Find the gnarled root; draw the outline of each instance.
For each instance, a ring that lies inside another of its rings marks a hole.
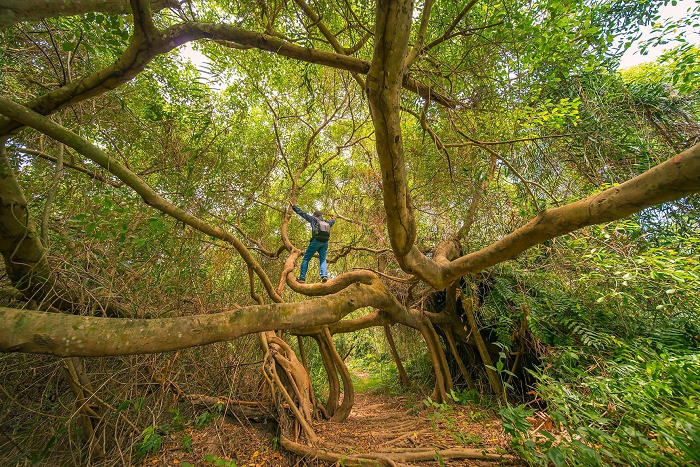
[[[310,379],[306,370],[296,357],[293,351],[286,342],[276,336],[274,332],[261,333],[261,343],[265,352],[265,356],[263,360],[263,373],[271,387],[278,414],[278,421],[282,435],[289,436],[296,435],[299,426],[310,444],[314,444],[319,440],[311,425]],[[282,369],[283,381],[277,370],[278,365]],[[292,412],[293,418],[289,414],[285,407],[284,402]],[[296,400],[291,396],[288,388],[291,388]],[[277,392],[282,398],[276,397]]]
[[[338,375],[335,369],[335,365],[328,349],[327,341],[323,333],[312,336],[317,343],[329,384],[329,395],[325,407],[324,417],[329,418],[333,416],[338,409],[338,406],[340,394],[340,385]]]
[[[343,383],[343,400],[335,414],[331,417],[331,421],[338,422],[345,420],[349,415],[352,409],[355,394],[351,378],[348,370],[344,362],[338,353],[333,341],[328,326],[324,327],[324,335],[335,367],[334,370],[339,372]]]
[[[329,384],[329,395],[326,407],[326,411],[332,421],[337,422],[345,420],[349,415],[352,409],[354,402],[354,389],[349,372],[342,359],[338,353],[333,341],[329,328],[325,325],[320,334],[313,336],[318,344],[324,366],[326,371]],[[340,384],[338,372],[343,383],[343,399],[340,404]]]
[[[363,467],[378,465],[394,466],[411,465],[407,463],[423,461],[434,461],[437,455],[442,460],[455,459],[475,459],[489,461],[513,460],[514,456],[495,453],[484,450],[464,448],[455,448],[440,450],[431,449],[401,450],[397,452],[376,452],[349,456],[328,450],[321,447],[317,448],[308,446],[294,442],[282,435],[281,440],[281,446],[303,458],[313,458],[325,461],[341,463],[346,466],[359,466]]]

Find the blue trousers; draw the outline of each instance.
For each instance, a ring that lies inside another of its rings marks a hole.
[[[320,277],[327,277],[327,264],[326,257],[328,246],[328,242],[323,242],[312,239],[311,240],[306,250],[302,261],[299,279],[305,279],[308,268],[309,262],[317,251],[319,253],[320,267]]]

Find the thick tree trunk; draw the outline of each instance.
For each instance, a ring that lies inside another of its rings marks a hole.
[[[50,267],[35,224],[29,212],[28,206],[22,190],[18,183],[6,153],[4,139],[0,143],[0,253],[3,257],[7,274],[14,287],[21,291],[29,299],[35,298],[39,300],[45,297],[52,288]]]
[[[374,52],[371,65],[367,78],[368,99],[375,131],[376,147],[381,167],[384,204],[388,232],[393,250],[399,263],[403,265],[403,259],[413,247],[416,235],[416,228],[407,180],[402,138],[400,115],[400,94],[411,27],[413,1],[409,0],[396,1],[380,0],[377,5]]]

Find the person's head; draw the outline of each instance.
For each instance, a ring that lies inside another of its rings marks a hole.
[[[318,210],[316,210],[315,212],[314,210],[313,216],[318,218],[322,218],[322,212]]]

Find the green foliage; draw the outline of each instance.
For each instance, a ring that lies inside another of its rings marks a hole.
[[[202,429],[214,419],[214,416],[208,411],[204,411],[197,416],[194,421],[194,425],[195,429]]]
[[[550,410],[568,433],[576,433],[581,439],[560,443],[559,448],[571,458],[574,465],[583,465],[595,461],[599,463],[623,463],[633,465],[688,465],[692,462],[698,462],[697,447],[700,431],[700,413],[697,400],[700,388],[700,358],[695,354],[672,356],[638,344],[634,346],[624,346],[612,360],[603,363],[595,371],[585,372],[566,363],[555,363],[567,376],[555,377],[545,373],[538,376],[538,391],[550,404]],[[597,453],[593,450],[591,446],[597,446]]]
[[[361,357],[353,358],[349,363],[354,386],[358,392],[370,391],[391,395],[404,394],[407,389],[402,387],[399,380],[398,371],[389,350],[385,349],[383,353],[368,353]],[[419,354],[402,362],[410,380],[414,386],[412,390],[423,388],[428,388],[432,381],[432,368],[426,351]],[[355,372],[360,372],[369,374],[366,378],[359,378]]]
[[[481,435],[463,432],[459,428],[456,420],[454,416],[455,409],[453,404],[449,403],[439,403],[428,397],[422,401],[425,409],[429,411],[427,417],[434,431],[439,435],[445,434],[458,443],[464,445],[481,444],[483,440]],[[482,405],[484,402],[476,391],[472,392],[467,391],[463,392],[458,392],[452,391],[448,395],[453,401],[461,405],[470,405],[474,407],[470,412],[470,420],[483,420],[488,418],[487,411],[474,406],[471,401],[476,399]],[[437,428],[439,423],[440,429]]]
[[[172,431],[183,431],[187,423],[187,419],[183,416],[178,408],[175,407],[168,410],[172,417],[172,421],[170,425]]]
[[[236,459],[232,459],[228,460],[217,456],[212,454],[205,454],[204,459],[206,464],[213,464],[214,466],[227,467],[237,467]]]
[[[568,98],[562,98],[556,103],[550,99],[546,99],[535,108],[527,106],[522,109],[519,124],[527,126],[532,126],[539,129],[543,127],[549,127],[554,131],[559,131],[568,124],[577,126],[580,119],[578,107],[582,104],[579,98],[575,98],[571,100]]]
[[[661,22],[655,12],[664,1],[477,1],[449,39],[420,56],[410,75],[466,104],[448,113],[404,90],[401,106],[420,114],[450,151],[438,150],[434,139],[408,111],[401,114],[411,202],[416,210],[417,248],[428,253],[439,241],[452,237],[465,220],[478,189],[484,194],[464,251],[475,251],[527,222],[540,209],[574,201],[636,175],[698,141],[698,49],[688,38],[697,31],[698,6],[679,22]],[[505,406],[502,415],[522,454],[535,463],[667,465],[697,461],[692,447],[697,446],[697,353],[700,340],[699,200],[697,196],[643,211],[631,220],[587,229],[531,249],[515,261],[493,268],[478,278],[486,288],[477,319],[503,351],[492,368],[507,381],[509,352],[519,349],[540,358],[535,389],[547,411],[572,437],[558,445],[527,436],[524,408]],[[282,262],[257,252],[278,247],[284,201],[304,182],[298,205],[337,211],[355,220],[334,231],[331,257],[348,245],[387,249],[382,183],[365,92],[344,73],[254,50],[236,50],[208,40],[193,46],[209,58],[202,71],[183,61],[177,50],[157,57],[127,84],[86,102],[75,102],[56,114],[64,125],[120,159],[166,199],[241,238],[271,278],[280,276]],[[128,317],[186,316],[250,304],[245,263],[222,244],[155,212],[109,174],[72,151],[65,158],[90,174],[66,168],[50,219],[48,255],[58,278],[92,297],[118,297]],[[47,19],[0,30],[0,92],[17,101],[28,102],[115,63],[134,31],[129,16],[92,13],[77,17]],[[330,50],[290,3],[277,2],[273,16],[257,2],[193,2],[191,7],[157,13],[154,20],[161,29],[196,15],[199,21],[224,21],[257,32],[272,30],[310,49]],[[348,356],[356,390],[405,394],[381,329],[334,337],[340,356]],[[199,429],[209,426],[222,406],[188,419],[176,408],[154,420],[145,408],[153,400],[121,389],[108,401],[146,427],[134,449],[141,456],[159,450],[164,435],[191,425]],[[12,135],[8,153],[34,218],[38,220],[55,165],[17,150],[30,147],[56,156],[57,144],[29,129]],[[375,21],[374,2],[319,3],[324,21],[344,45],[356,44]],[[627,49],[642,24],[653,24],[655,45],[676,37],[681,41],[656,63],[614,73],[619,38]],[[431,386],[434,371],[419,334],[397,330],[396,341],[410,380],[419,390]],[[426,43],[438,38],[468,1],[434,3]],[[72,433],[52,428],[29,452],[30,461],[51,463],[50,452]],[[333,263],[332,274],[376,266],[376,258],[359,249]],[[328,381],[314,343],[306,347],[314,389],[322,402]],[[454,391],[452,402],[489,408],[491,402],[472,391]],[[292,221],[288,231],[295,246],[303,245],[308,236],[304,223]],[[499,155],[490,185],[490,154],[473,141],[491,142]],[[206,386],[213,395],[231,392],[230,382],[222,379]],[[434,417],[448,424],[449,406],[430,402]],[[41,423],[21,410],[18,426],[34,429]],[[410,290],[391,288],[407,304],[420,288]],[[372,60],[371,40],[353,56]],[[524,343],[515,338],[524,318],[529,326]],[[390,259],[387,274],[404,274]],[[301,299],[287,288],[284,298],[288,303]],[[191,449],[191,436],[180,437],[183,450]],[[236,463],[209,455],[208,463]],[[289,176],[298,170],[302,181],[294,185]],[[80,311],[102,314],[100,307]]]
[[[190,453],[192,452],[192,445],[193,441],[192,437],[188,435],[189,436],[184,436],[180,438],[180,444],[182,448],[185,452]]]
[[[163,438],[163,433],[160,431],[161,427],[153,425],[145,428],[141,434],[142,438],[141,441],[137,442],[134,446],[137,456],[142,457],[150,453],[156,452],[161,449]]]
[[[527,306],[529,329],[538,345],[547,345],[541,370],[533,371],[537,396],[547,405],[546,412],[565,435],[556,439],[543,429],[535,438],[531,434],[533,427],[524,419],[533,413],[521,407],[506,406],[500,410],[505,430],[511,434],[518,451],[533,464],[578,465],[689,465],[697,460],[696,450],[700,421],[697,399],[700,394],[700,330],[697,317],[700,278],[697,236],[645,229],[633,221],[624,221],[612,225],[592,228],[584,235],[563,241],[540,270],[519,271],[488,278],[491,292],[485,298],[483,319],[493,320],[498,337],[511,345],[510,334]],[[561,263],[577,266],[572,279],[545,271],[560,270]],[[512,316],[511,321],[500,317],[505,310]]]
[[[473,389],[459,390],[452,389],[449,393],[448,396],[452,401],[459,405],[468,405],[486,407],[491,406],[491,401],[483,396],[478,390]]]

